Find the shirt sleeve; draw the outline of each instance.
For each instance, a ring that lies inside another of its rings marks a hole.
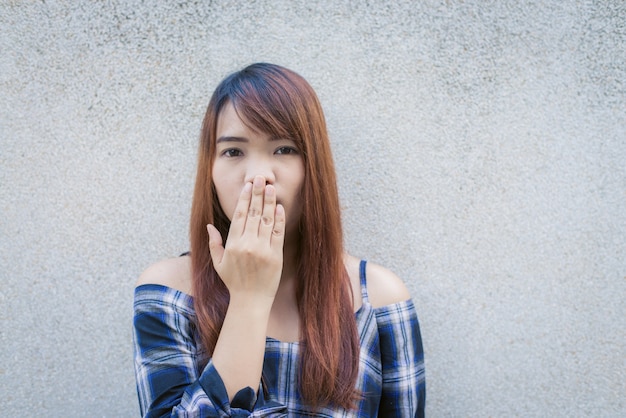
[[[238,392],[230,403],[222,380],[211,361],[200,372],[198,363],[199,357],[196,341],[192,300],[190,296],[166,287],[154,285],[142,285],[135,290],[134,313],[134,351],[136,379],[141,415],[147,417],[271,417],[285,416],[285,406],[265,399],[264,392],[260,386],[257,397],[253,388],[245,388]]]
[[[417,314],[412,301],[406,301],[376,309],[376,317],[379,331],[381,354],[383,384],[378,416],[391,417],[424,417],[425,409],[425,380],[424,357],[423,349]]]

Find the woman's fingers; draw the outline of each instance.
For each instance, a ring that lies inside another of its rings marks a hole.
[[[247,220],[251,196],[252,183],[247,182],[241,192],[233,214],[228,236],[231,237],[240,237],[243,233]]]
[[[250,202],[245,227],[243,233],[250,237],[257,236],[259,232],[259,225],[261,220],[261,216],[263,212],[264,199],[266,184],[265,178],[261,176],[256,176],[253,181]]]
[[[229,232],[229,240],[231,244],[242,239],[247,240],[261,238],[261,242],[265,242],[273,247],[279,243],[282,250],[285,230],[285,212],[282,205],[277,205],[276,188],[272,185],[267,185],[264,176],[256,176],[252,183],[246,183],[241,193],[233,215]]]
[[[278,204],[275,209],[274,222],[272,233],[271,244],[272,248],[276,248],[282,255],[282,251],[284,242],[286,222],[286,219],[284,207],[280,204]]]
[[[274,222],[276,206],[276,194],[274,186],[270,185],[265,186],[263,208],[259,228],[259,236],[265,238],[269,241],[271,237],[274,226]]]

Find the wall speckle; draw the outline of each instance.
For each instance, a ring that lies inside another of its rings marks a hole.
[[[132,364],[131,327],[133,285],[140,272],[152,262],[186,251],[198,133],[210,93],[224,75],[254,61],[276,62],[298,71],[314,85],[325,108],[338,172],[347,248],[354,254],[389,267],[407,281],[419,311],[426,354],[429,416],[626,416],[626,358],[626,3],[619,1],[472,1],[418,2],[287,1],[174,2],[2,1],[0,16],[0,294],[1,328],[0,387],[5,415],[54,416],[136,416],[138,412]]]

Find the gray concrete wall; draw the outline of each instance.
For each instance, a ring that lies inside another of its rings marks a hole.
[[[200,122],[211,92],[223,75],[254,61],[278,62],[303,74],[317,90],[326,111],[338,169],[348,248],[355,254],[388,266],[407,281],[419,310],[426,353],[429,416],[626,416],[626,7],[623,1],[280,1],[0,1],[0,287],[1,322],[0,391],[3,416],[134,416],[138,414],[131,355],[132,293],[135,279],[148,264],[188,249],[187,228]]]

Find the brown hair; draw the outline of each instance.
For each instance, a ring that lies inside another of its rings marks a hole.
[[[215,156],[216,126],[219,113],[227,103],[231,103],[244,121],[264,133],[294,139],[304,160],[303,209],[299,225],[298,284],[296,294],[301,322],[300,367],[298,382],[301,397],[312,406],[337,405],[348,409],[352,407],[358,393],[355,387],[359,357],[359,343],[352,301],[352,289],[343,261],[343,247],[340,209],[335,173],[323,111],[315,92],[302,77],[290,70],[276,65],[260,63],[251,65],[229,76],[220,83],[211,98],[203,123],[200,140],[197,174],[191,214],[190,231],[194,301],[200,337],[208,356],[213,353],[228,305],[229,297],[227,289],[213,268],[208,243],[206,224],[214,224],[226,241],[230,222],[220,206],[212,181],[212,166]]]

